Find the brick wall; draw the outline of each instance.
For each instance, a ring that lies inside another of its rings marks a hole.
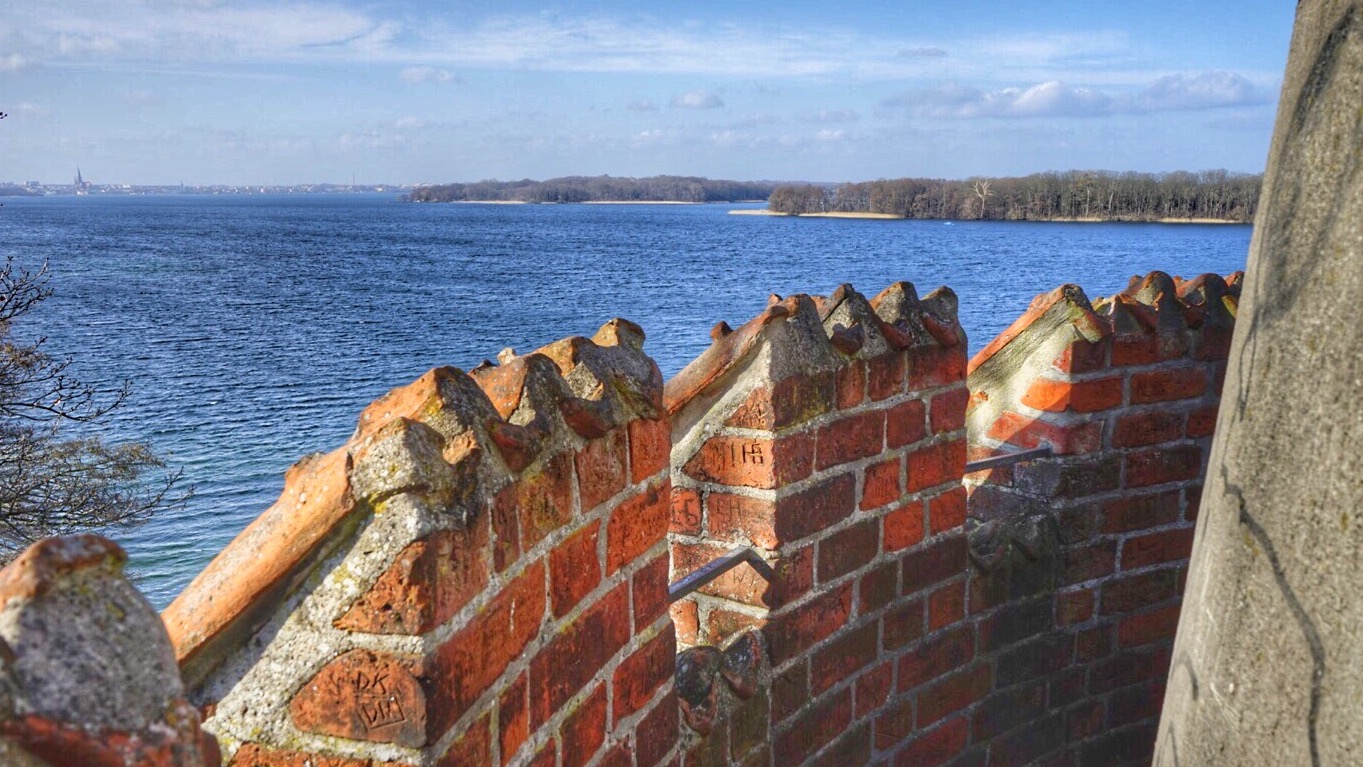
[[[363,413],[356,435],[333,459],[319,458],[293,472],[283,497],[207,569],[164,615],[191,683],[191,697],[209,714],[205,727],[217,734],[232,765],[292,765],[320,760],[332,767],[384,765],[650,765],[666,763],[676,748],[678,712],[671,688],[676,644],[667,612],[668,425],[661,407],[661,375],[642,351],[639,328],[615,320],[590,340],[576,338],[469,372],[441,368],[374,403]],[[299,545],[263,567],[260,551],[299,529],[309,533]]]
[[[1185,282],[1157,272],[1134,280],[1124,293],[1092,304],[1072,285],[1040,297],[1024,317],[972,360],[970,429],[974,459],[1046,445],[1055,456],[969,476],[972,571],[970,609],[977,632],[975,654],[994,663],[994,687],[976,708],[969,745],[991,764],[1029,764],[1045,756],[1047,764],[1149,765],[1201,491],[1233,326],[1240,280],[1207,275]]]
[[[716,325],[711,347],[664,388],[637,326],[613,320],[591,340],[576,338],[470,370],[437,369],[369,406],[347,445],[294,466],[279,501],[242,533],[163,615],[192,702],[232,764],[604,766],[797,765],[1103,765],[1148,763],[1239,290],[1239,276],[1181,281],[1154,272],[1119,295],[1092,303],[1073,285],[1050,292],[968,364],[954,295],[944,288],[920,300],[904,282],[869,300],[846,285],[830,296],[773,297],[762,314],[737,329]],[[770,584],[745,564],[668,608],[667,583],[743,546],[752,547],[776,574]],[[1052,456],[963,477],[965,460],[1039,447],[1052,447]]]
[[[752,546],[772,565],[778,577],[770,586],[744,565],[671,608],[681,644],[723,644],[739,633],[754,628],[766,647],[772,680],[765,720],[753,725],[751,703],[735,708],[732,727],[692,741],[684,764],[854,764],[894,756],[914,730],[913,708],[919,695],[932,698],[925,723],[937,722],[956,707],[954,693],[915,663],[926,636],[962,617],[965,593],[965,493],[960,481],[965,458],[965,346],[952,293],[942,290],[919,302],[911,285],[900,282],[869,301],[846,285],[828,298],[803,296],[774,300],[764,313],[737,330],[717,326],[714,345],[667,386],[667,402],[673,418],[672,576],[675,580],[734,547]],[[713,727],[686,707],[688,724],[699,732]],[[767,738],[734,737],[765,725]]]

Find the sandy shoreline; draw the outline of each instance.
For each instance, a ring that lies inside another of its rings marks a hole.
[[[1203,218],[1166,218],[1143,220],[1109,219],[1099,218],[1054,218],[1052,219],[1031,219],[1019,221],[1023,223],[1136,223],[1246,225],[1252,223],[1225,219]],[[740,215],[821,218],[884,219],[909,220],[905,217],[893,214],[861,212],[838,212],[799,214],[789,214],[764,209],[742,209],[729,211],[729,215]],[[957,220],[945,219],[920,219],[918,220],[952,222]]]

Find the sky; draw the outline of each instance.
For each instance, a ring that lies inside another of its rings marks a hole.
[[[1072,169],[1161,172],[1220,168],[1258,174],[1264,167],[1292,26],[1293,4],[1277,0],[1239,2],[939,0],[637,3],[438,0],[0,0],[0,152],[0,180],[69,183],[77,168],[94,183],[173,184],[429,183],[583,175],[694,175],[741,180],[859,181],[879,178],[1003,176]]]

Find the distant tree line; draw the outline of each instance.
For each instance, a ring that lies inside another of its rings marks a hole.
[[[585,177],[572,176],[539,181],[528,180],[508,181],[489,180],[419,187],[406,196],[408,200],[416,202],[491,201],[509,201],[543,203],[603,202],[687,202],[696,203],[767,199],[775,188],[775,184],[760,182],[743,182],[682,176],[658,176],[646,178],[626,178],[606,176]]]
[[[776,187],[769,198],[770,211],[792,214],[831,212],[875,213],[922,219],[1044,220],[1067,219],[1093,219],[1117,221],[1146,221],[1162,219],[1212,219],[1251,222],[1255,214],[1262,176],[1213,170],[1198,173],[1178,172],[1159,174],[1130,172],[1078,171],[1040,173],[1023,177],[956,180],[903,178],[837,185],[784,185]]]

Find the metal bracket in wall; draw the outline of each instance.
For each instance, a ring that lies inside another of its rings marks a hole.
[[[675,602],[691,594],[745,561],[769,584],[776,578],[775,573],[768,563],[752,548],[737,549],[710,562],[676,582],[669,585],[669,602]]]
[[[1007,466],[1017,463],[1051,456],[1053,452],[1052,447],[1042,447],[1015,453],[1000,455],[971,462],[965,463],[965,473],[968,474],[979,471]]]

